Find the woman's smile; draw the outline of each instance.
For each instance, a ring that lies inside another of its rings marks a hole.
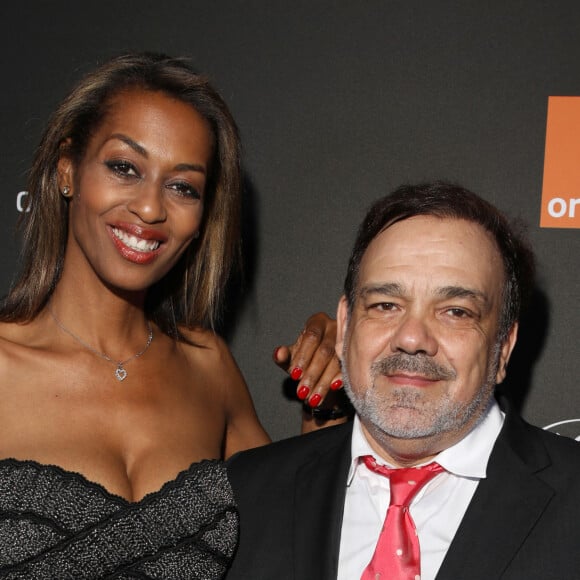
[[[118,95],[111,102],[108,116],[90,140],[85,156],[75,168],[66,158],[61,163],[61,170],[71,173],[74,195],[70,202],[68,264],[75,260],[77,274],[88,266],[87,275],[92,277],[91,271],[112,286],[131,291],[144,291],[168,273],[194,238],[202,223],[207,174],[213,150],[213,139],[206,120],[193,108],[160,92],[136,90]]]
[[[153,240],[146,240],[127,233],[122,230],[115,228],[111,228],[113,242],[123,258],[135,263],[145,264],[150,263],[158,257],[158,250],[161,242]]]

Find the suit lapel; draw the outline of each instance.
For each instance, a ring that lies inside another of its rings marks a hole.
[[[481,481],[437,576],[437,580],[456,580],[463,577],[472,580],[488,580],[492,578],[500,578],[507,567],[538,520],[553,495],[553,490],[534,474],[550,463],[544,447],[517,417],[508,416],[493,451],[488,466],[486,479]]]
[[[297,472],[295,488],[295,500],[294,527],[293,531],[295,578],[301,580],[335,580],[337,576],[338,557],[347,478],[350,460],[350,445],[352,424],[336,427],[336,437],[333,444],[323,449],[304,464]]]

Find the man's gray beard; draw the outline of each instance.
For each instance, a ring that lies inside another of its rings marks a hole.
[[[378,437],[382,434],[397,438],[408,439],[423,438],[459,430],[475,418],[479,421],[492,398],[499,364],[500,344],[496,344],[492,353],[493,359],[484,382],[472,400],[466,403],[454,401],[447,392],[436,400],[425,400],[427,394],[420,389],[414,389],[402,387],[390,389],[388,393],[379,391],[375,385],[375,378],[379,375],[397,370],[417,373],[435,380],[451,380],[457,375],[453,369],[440,366],[424,354],[410,355],[403,353],[397,353],[372,364],[372,384],[363,391],[354,392],[349,377],[347,365],[343,364],[343,378],[345,390],[358,414],[364,423],[372,425]],[[404,408],[414,410],[413,418],[401,419],[396,418],[396,410]],[[346,348],[343,352],[343,361],[347,361]]]

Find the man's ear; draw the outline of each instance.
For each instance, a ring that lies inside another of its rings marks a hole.
[[[516,343],[519,325],[516,321],[509,331],[501,347],[498,368],[496,376],[496,384],[501,383],[505,378],[507,370],[507,366]]]
[[[337,309],[337,326],[336,349],[337,356],[341,359],[343,350],[349,314],[349,306],[346,298],[343,294],[339,301]]]

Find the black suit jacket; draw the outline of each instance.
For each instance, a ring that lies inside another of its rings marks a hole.
[[[580,443],[549,433],[528,424],[516,416],[508,414],[489,461],[487,478],[480,482],[437,576],[437,580],[580,580]],[[241,525],[239,548],[226,580],[336,580],[342,517],[350,455],[351,424],[347,424],[286,440],[236,455],[227,464],[239,508]]]

